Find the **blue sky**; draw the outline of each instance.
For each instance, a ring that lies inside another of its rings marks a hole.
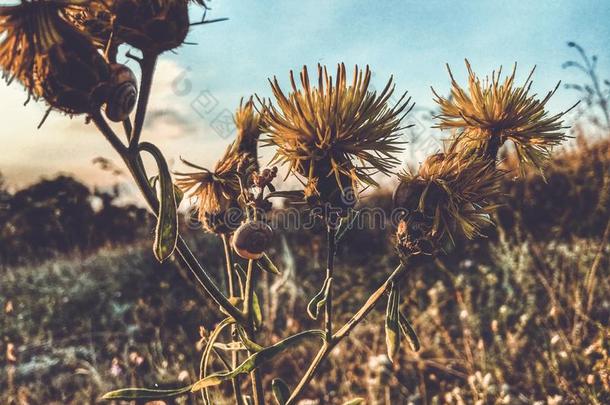
[[[610,0],[469,1],[330,1],[210,0],[209,18],[228,17],[229,21],[194,28],[188,40],[199,45],[182,47],[176,55],[168,53],[160,61],[150,120],[143,137],[158,142],[170,160],[176,161],[179,156],[211,166],[229,141],[218,134],[212,127],[215,118],[227,110],[234,110],[241,97],[256,93],[269,96],[268,78],[277,75],[281,82],[286,83],[290,69],[299,70],[304,63],[314,68],[317,63],[328,64],[333,71],[337,62],[345,62],[348,66],[369,64],[374,73],[374,85],[380,88],[393,73],[399,91],[408,90],[418,106],[433,107],[430,85],[442,93],[447,93],[449,82],[444,63],[449,63],[460,82],[465,80],[464,58],[468,58],[477,72],[483,75],[502,65],[507,71],[515,61],[519,63],[518,76],[524,79],[532,66],[537,65],[533,89],[542,94],[554,87],[557,81],[578,82],[583,79],[577,72],[561,69],[562,62],[578,57],[573,49],[566,47],[566,41],[575,41],[599,56],[599,67],[605,77],[610,76],[610,52],[607,45],[610,38]],[[112,151],[92,128],[85,126],[82,116],[70,120],[55,113],[40,131],[35,128],[45,108],[41,105],[21,106],[26,97],[17,84],[7,88],[3,83],[0,87],[0,104],[3,122],[0,138],[5,150],[0,156],[0,169],[13,185],[22,185],[60,171],[73,173],[92,184],[107,184],[116,180],[90,163],[95,156],[105,156],[118,162]],[[552,111],[567,109],[577,100],[578,94],[561,88],[550,105]],[[193,7],[191,20],[200,18],[202,11]]]

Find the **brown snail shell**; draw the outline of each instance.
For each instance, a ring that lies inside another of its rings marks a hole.
[[[237,230],[233,236],[232,242],[235,252],[241,257],[245,259],[260,259],[268,248],[271,242],[273,236],[273,232],[270,226],[261,221],[249,221],[242,224]]]
[[[133,72],[127,66],[120,64],[112,64],[111,69],[112,73],[105,111],[106,116],[113,122],[120,122],[128,118],[135,106],[137,101],[137,80]]]

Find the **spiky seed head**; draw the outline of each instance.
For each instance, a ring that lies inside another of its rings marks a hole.
[[[0,66],[3,72],[3,76],[9,83],[15,79],[22,83],[32,98],[36,99],[43,98],[51,107],[69,114],[87,113],[103,105],[103,88],[110,77],[110,66],[97,50],[88,37],[71,25],[66,16],[69,11],[80,8],[85,2],[81,0],[24,0],[18,5],[0,7]]]
[[[300,74],[300,89],[297,85],[293,72],[290,73],[291,91],[287,96],[281,88],[277,78],[270,80],[275,102],[266,108],[267,144],[277,147],[275,161],[289,165],[289,170],[304,182],[309,195],[322,202],[340,205],[345,198],[346,189],[351,188],[349,194],[365,185],[377,185],[372,176],[376,173],[389,174],[399,161],[396,155],[402,151],[400,138],[401,122],[412,106],[405,93],[394,103],[390,101],[394,91],[394,86],[391,78],[381,92],[369,90],[371,72],[367,66],[364,71],[355,67],[352,81],[348,81],[345,64],[339,64],[334,80],[328,73],[326,67],[318,66],[317,86],[312,84],[306,66]]]
[[[184,163],[198,171],[187,173],[177,173],[176,186],[197,200],[199,220],[207,231],[220,234],[233,232],[240,225],[243,214],[240,204],[240,197],[243,191],[242,187],[249,188],[253,173],[258,169],[257,152],[257,142],[261,132],[260,126],[261,118],[254,108],[251,100],[245,103],[241,103],[235,114],[234,119],[237,129],[237,138],[227,149],[212,171],[185,161]]]
[[[403,210],[404,214],[397,230],[397,245],[399,252],[406,256],[417,254],[434,254],[448,242],[454,243],[457,236],[462,236],[471,239],[482,234],[483,228],[491,223],[490,215],[496,207],[495,201],[499,195],[499,181],[504,173],[496,169],[494,162],[482,159],[467,152],[450,152],[432,155],[422,165],[417,173],[404,172],[399,175],[400,183],[394,193],[394,204],[396,208]]]
[[[157,54],[177,48],[184,43],[190,27],[188,12],[189,0],[91,0],[85,12],[75,16],[79,26],[95,38],[97,44],[102,48],[115,48],[124,43],[139,49],[144,53]],[[205,6],[203,0],[194,2]]]
[[[460,139],[454,146],[477,152],[490,159],[496,159],[500,147],[509,140],[513,143],[522,169],[527,165],[532,165],[538,169],[542,169],[550,154],[552,148],[562,143],[567,137],[565,131],[568,127],[563,126],[563,117],[569,110],[553,115],[548,112],[546,105],[557,89],[559,84],[542,99],[531,93],[533,69],[521,87],[515,84],[516,63],[510,75],[501,80],[501,69],[483,80],[476,76],[466,59],[468,74],[468,90],[462,88],[455,79],[448,65],[447,67],[451,80],[451,97],[447,98],[440,96],[433,89],[436,103],[440,105],[441,112],[437,117],[440,121],[437,128],[456,130],[455,136]]]

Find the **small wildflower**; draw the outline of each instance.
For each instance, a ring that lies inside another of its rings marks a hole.
[[[6,358],[7,362],[12,363],[16,363],[17,361],[17,357],[15,353],[15,346],[13,343],[9,342],[7,345],[6,350]]]
[[[5,313],[8,314],[12,314],[14,310],[13,302],[12,300],[8,300],[5,304],[4,309]]]
[[[110,374],[114,377],[118,377],[123,374],[123,369],[118,358],[113,358],[112,363],[111,361]]]

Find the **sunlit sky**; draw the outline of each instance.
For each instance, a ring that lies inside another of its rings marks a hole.
[[[329,1],[211,0],[208,18],[229,17],[229,21],[193,28],[188,40],[198,44],[184,46],[175,54],[164,54],[159,64],[148,122],[142,138],[157,142],[171,162],[176,162],[179,156],[210,167],[231,139],[219,135],[212,125],[217,116],[236,107],[241,97],[256,93],[262,96],[269,96],[268,78],[276,75],[286,85],[290,69],[300,69],[305,63],[313,69],[317,63],[327,64],[334,70],[337,63],[369,65],[374,72],[374,85],[380,88],[393,73],[399,91],[407,90],[420,107],[433,107],[430,85],[442,93],[447,93],[449,83],[445,63],[449,63],[458,79],[463,82],[465,78],[464,58],[468,58],[477,72],[487,74],[501,65],[508,70],[518,61],[518,77],[523,79],[535,64],[534,90],[542,94],[553,88],[558,81],[581,82],[585,79],[576,70],[562,70],[562,63],[577,56],[574,50],[566,46],[567,41],[575,41],[599,57],[600,71],[609,76],[610,0],[573,0],[501,1],[479,0],[457,1],[359,1],[337,0]],[[60,172],[73,174],[92,185],[106,185],[118,180],[91,163],[95,157],[102,156],[120,163],[110,148],[92,126],[85,125],[83,117],[70,118],[53,113],[41,130],[36,129],[45,109],[43,104],[31,103],[24,108],[25,94],[18,84],[0,84],[1,143],[0,170],[12,186],[24,186],[43,176],[48,177]],[[561,87],[550,106],[554,112],[566,109],[578,100],[578,94]],[[193,6],[191,20],[201,19],[202,10]],[[403,157],[419,155],[412,150]]]

